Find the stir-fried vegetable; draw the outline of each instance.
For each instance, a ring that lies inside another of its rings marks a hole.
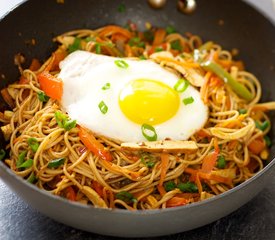
[[[49,168],[57,168],[62,165],[64,164],[65,160],[65,158],[57,158],[59,159],[55,159],[49,162],[48,165]]]
[[[82,142],[86,147],[89,150],[94,154],[97,156],[98,156],[107,161],[111,161],[112,160],[112,156],[108,150],[90,133],[88,131],[81,127],[79,127],[79,135],[80,139]]]
[[[117,199],[119,199],[127,203],[136,202],[137,200],[134,196],[134,195],[126,191],[122,191],[120,192],[115,195]]]
[[[224,80],[224,82],[228,84],[236,94],[250,102],[253,98],[253,96],[251,92],[242,84],[238,82],[225,70],[218,64],[212,61],[207,61],[202,63],[201,64],[202,68],[203,68],[208,71],[210,71],[214,73],[219,77]]]
[[[28,144],[33,152],[36,152],[37,151],[39,147],[39,143],[37,139],[35,138],[30,138],[27,140]]]

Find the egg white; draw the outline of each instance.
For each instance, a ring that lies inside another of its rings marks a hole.
[[[77,123],[89,129],[97,134],[124,142],[137,142],[146,140],[142,134],[140,125],[133,122],[126,117],[122,112],[119,106],[119,95],[124,86],[131,81],[142,78],[160,81],[173,88],[179,78],[174,74],[166,70],[157,64],[149,60],[144,60],[122,59],[130,65],[127,69],[119,68],[114,62],[117,58],[95,54],[84,51],[75,51],[64,60],[60,64],[61,71],[59,75],[64,84],[63,89],[63,94],[61,102],[62,106],[71,118],[77,120]],[[180,107],[175,116],[163,123],[154,126],[158,136],[158,140],[169,138],[175,140],[186,140],[197,131],[203,127],[208,117],[208,108],[201,100],[199,92],[193,87],[189,86],[183,93],[179,93],[181,101]],[[108,107],[108,111],[105,115],[100,111],[98,105],[102,100]],[[182,99],[193,96],[194,103],[187,105],[182,104]],[[102,88],[106,83],[110,83],[110,89],[102,90]]]

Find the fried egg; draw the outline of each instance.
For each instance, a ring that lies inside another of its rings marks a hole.
[[[138,60],[123,58],[124,59],[90,53],[85,51],[75,51],[65,58],[60,64],[61,71],[58,76],[63,82],[63,95],[61,101],[61,105],[71,118],[77,120],[77,123],[89,129],[96,134],[124,142],[135,142],[146,141],[141,129],[141,125],[145,124],[153,127],[157,135],[157,140],[171,139],[176,140],[186,140],[197,131],[203,127],[207,120],[208,116],[208,108],[201,99],[198,91],[190,85],[186,85],[184,91],[179,91],[177,87],[181,81],[177,75],[163,68],[158,64],[150,60]]]

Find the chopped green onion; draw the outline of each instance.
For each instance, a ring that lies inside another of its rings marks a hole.
[[[166,30],[167,34],[177,33],[176,32],[176,31],[174,27],[173,26],[169,26],[165,28],[167,29]]]
[[[20,168],[29,168],[33,166],[33,161],[34,160],[30,159],[24,162],[19,166],[17,167]]]
[[[183,79],[179,79],[175,85],[174,88],[177,92],[183,93],[188,87],[189,86],[189,82],[187,80]]]
[[[27,153],[27,151],[23,151],[19,154],[18,159],[16,162],[16,167],[19,168],[19,166],[23,164]]]
[[[103,114],[106,114],[108,110],[108,106],[106,105],[104,101],[101,101],[98,106],[100,110]]]
[[[69,119],[66,115],[59,111],[58,111],[56,112],[55,113],[55,118],[57,123],[60,128],[63,128],[67,131],[71,130],[71,129],[76,127],[76,120],[69,120]]]
[[[268,148],[269,147],[272,145],[271,138],[270,140],[269,136],[265,135],[264,138],[264,139]]]
[[[247,110],[245,109],[240,109],[237,111],[241,114],[246,114],[247,112]]]
[[[267,120],[263,122],[261,126],[261,130],[264,131],[269,127],[269,122]]]
[[[120,192],[115,195],[117,200],[118,199],[119,199],[127,203],[132,203],[137,202],[137,199],[133,196],[134,195],[126,191],[122,191]]]
[[[223,155],[219,155],[217,160],[217,164],[216,164],[219,169],[224,169],[226,165],[226,161],[224,156]]]
[[[133,46],[139,43],[140,42],[140,38],[138,37],[134,37],[130,39],[128,43],[130,46]]]
[[[245,99],[249,101],[253,99],[253,96],[251,92],[242,84],[234,79],[227,71],[223,69],[223,67],[216,63],[211,61],[208,61],[201,63],[201,67],[206,70],[214,73],[219,77],[224,80],[224,82],[228,84],[236,94]]]
[[[145,153],[144,154],[143,153],[141,157],[141,161],[146,167],[150,168],[153,168],[155,164],[153,156]]]
[[[126,11],[126,7],[125,4],[121,3],[118,7],[118,9],[117,7],[118,12],[122,13]]]
[[[194,101],[193,97],[192,96],[184,99],[183,100],[184,105],[192,104]]]
[[[157,139],[157,135],[156,131],[154,127],[148,124],[143,124],[141,127],[142,133],[145,138],[149,141],[156,141]]]
[[[33,171],[30,176],[27,178],[27,182],[32,183],[36,182],[37,180],[36,176],[35,175]]]
[[[100,54],[101,52],[101,45],[98,43],[96,43],[95,46],[95,50],[97,54]]]
[[[102,90],[106,90],[110,89],[111,85],[110,83],[106,83],[102,88]]]
[[[192,182],[189,182],[185,183],[179,183],[177,186],[177,188],[181,189],[180,190],[180,191],[185,192],[195,193],[198,192],[198,187]]]
[[[115,60],[114,63],[120,68],[124,68],[125,69],[129,67],[129,65],[123,60]]]
[[[59,158],[54,160],[53,160],[48,163],[48,168],[58,168],[60,166],[64,164],[65,160],[65,158]]]
[[[64,128],[64,124],[67,120],[67,116],[59,111],[55,112],[55,118],[57,123],[59,127]]]
[[[85,38],[85,42],[88,42],[95,41],[95,38],[93,38],[89,36]]]
[[[74,39],[74,40],[73,44],[69,45],[68,50],[69,53],[71,53],[77,50],[81,49],[81,39],[77,37]]]
[[[146,57],[143,55],[142,55],[138,58],[141,60],[146,60]]]
[[[1,149],[0,152],[0,161],[4,159],[6,154],[4,149]]]
[[[28,144],[33,152],[36,152],[37,151],[39,147],[39,143],[37,139],[35,138],[28,138],[27,143],[28,141]]]
[[[64,124],[64,128],[67,132],[68,131],[76,127],[76,120],[69,120],[65,122]]]
[[[167,192],[170,191],[174,190],[177,186],[176,185],[174,181],[169,181],[164,183],[164,187]]]
[[[155,52],[159,52],[163,51],[163,48],[161,47],[156,47],[155,50]]]
[[[257,121],[255,121],[255,123],[256,127],[262,131],[265,131],[269,126],[269,122],[268,121],[264,121],[262,124]]]
[[[145,46],[145,43],[140,41],[140,38],[138,37],[133,37],[135,38],[131,38],[128,43],[130,46],[136,46],[142,48],[146,47]]]
[[[48,101],[50,97],[49,97],[42,91],[41,91],[37,93],[38,97],[38,99],[42,102],[47,102]]]
[[[182,51],[182,49],[183,49],[181,44],[180,41],[181,40],[175,40],[176,41],[172,41],[170,44],[172,49],[180,51]]]

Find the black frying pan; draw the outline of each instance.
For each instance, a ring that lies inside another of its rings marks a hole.
[[[147,1],[130,0],[126,1],[104,0],[99,1],[91,0],[65,0],[65,4],[57,4],[55,0],[29,0],[13,11],[0,22],[0,73],[3,79],[0,83],[0,88],[18,79],[18,72],[13,63],[14,55],[19,52],[23,53],[29,61],[33,58],[46,59],[55,47],[51,40],[55,36],[66,31],[79,28],[96,28],[109,24],[125,25],[128,19],[136,23],[142,31],[146,20],[155,26],[165,27],[168,25],[172,25],[181,32],[190,32],[200,35],[205,40],[212,40],[222,45],[226,49],[238,48],[240,52],[239,58],[245,61],[248,71],[252,72],[261,80],[263,88],[263,101],[275,100],[275,30],[271,23],[258,13],[241,1],[223,0],[198,0],[198,8],[193,15],[187,16],[178,12],[176,8],[176,1],[170,0],[162,10],[154,10],[148,6]],[[41,191],[14,175],[4,164],[0,162],[0,177],[21,197],[44,214],[66,224],[85,230],[107,235],[124,236],[154,236],[180,232],[195,228],[217,220],[235,210],[254,197],[265,185],[270,180],[275,168],[275,160],[270,162],[265,169],[249,180],[229,191],[216,197],[204,201],[181,207],[162,210],[144,211],[108,210],[91,207],[69,202]],[[118,5],[123,2],[126,6],[126,12],[122,13],[117,11]],[[270,160],[275,157],[275,145],[271,149]],[[36,45],[25,44],[33,37],[36,41]],[[274,124],[275,115],[271,113],[271,119]],[[274,143],[274,127],[271,134]],[[220,24],[222,19],[224,24]]]

